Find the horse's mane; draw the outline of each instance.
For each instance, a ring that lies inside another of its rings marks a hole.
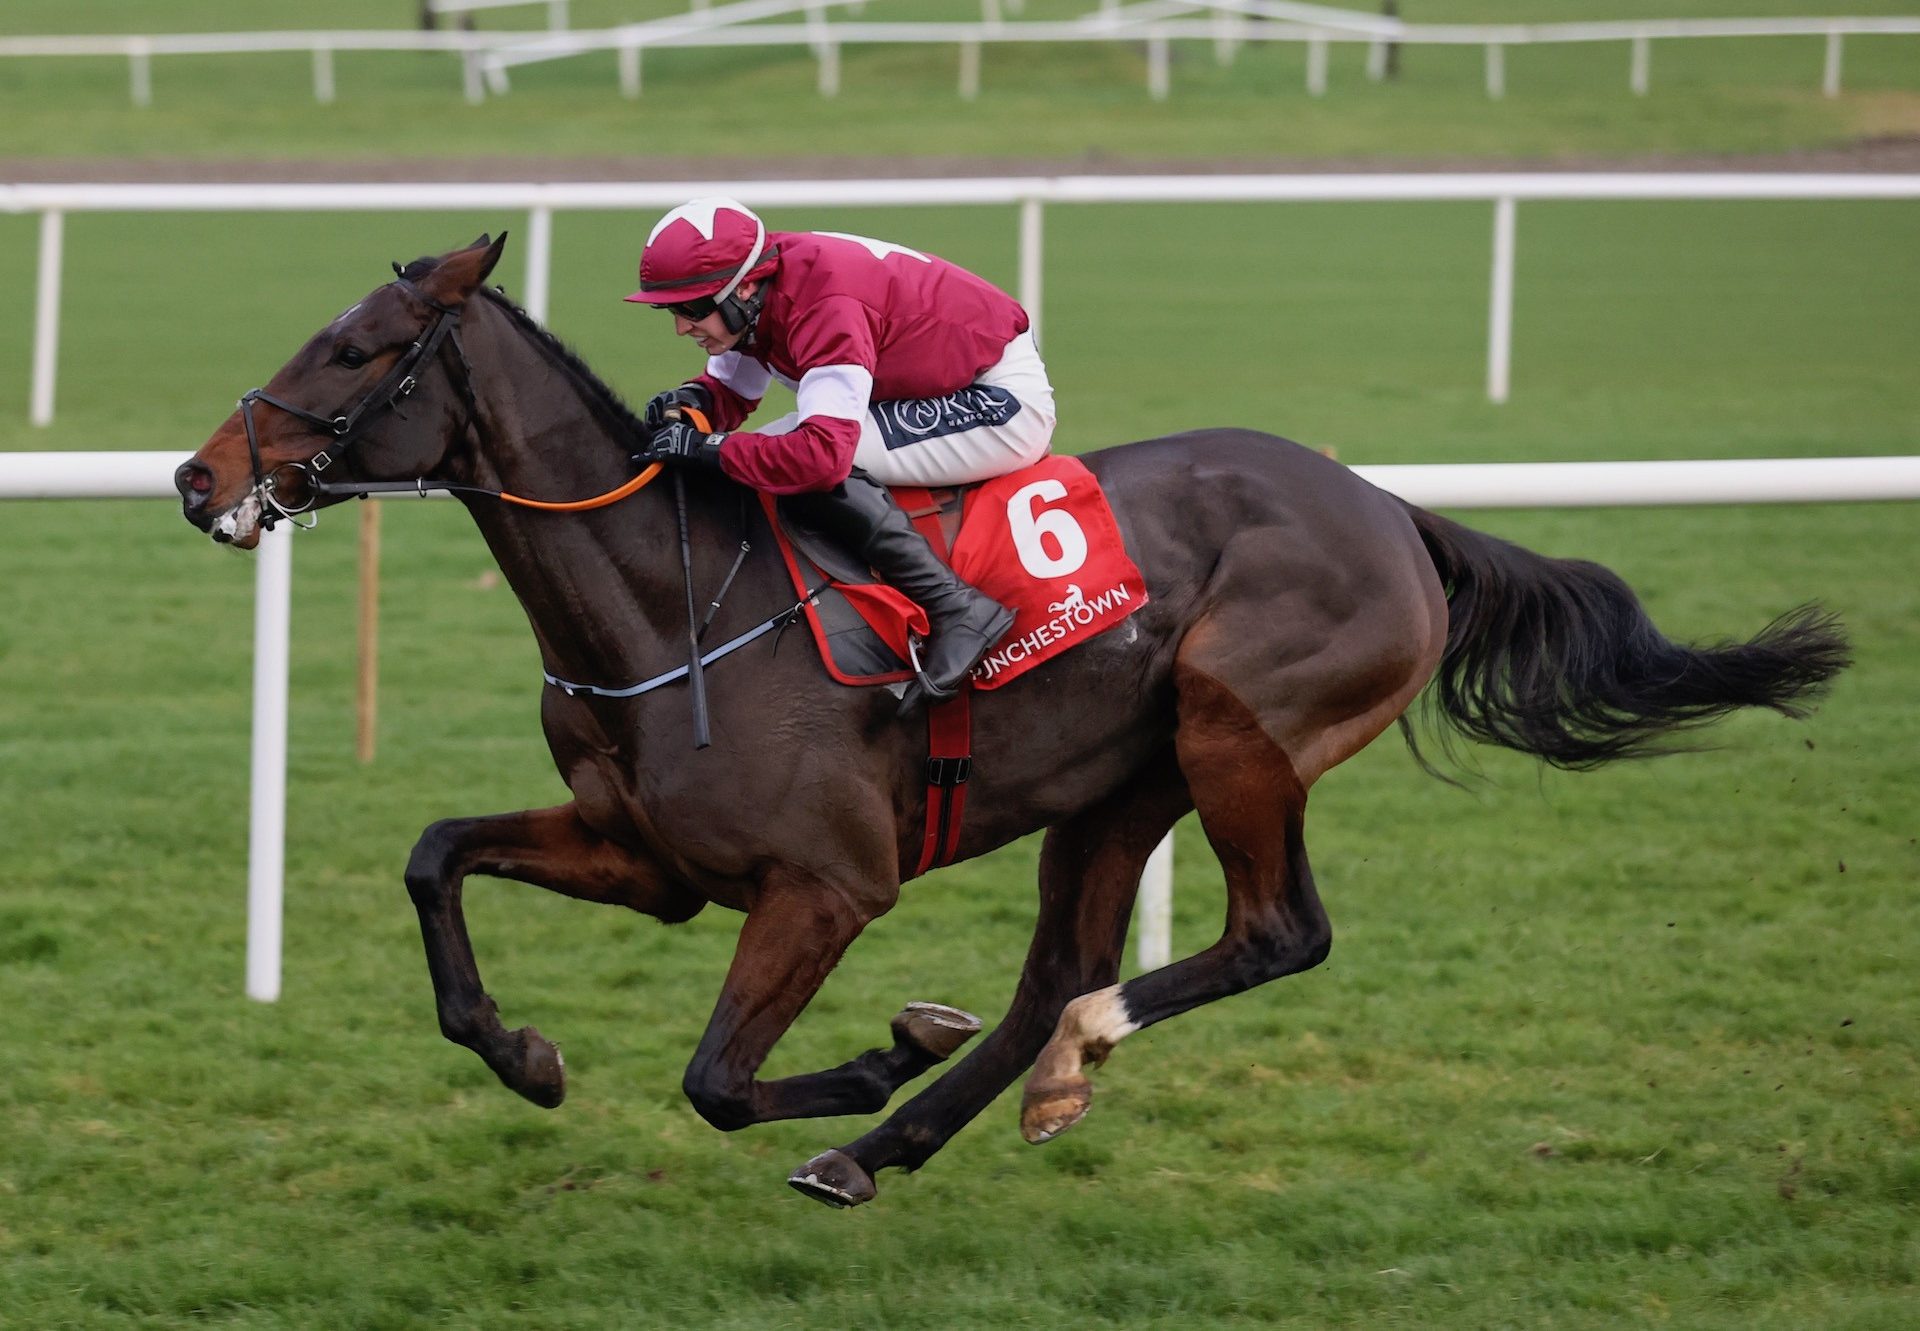
[[[608,423],[632,441],[644,440],[647,432],[643,423],[622,398],[595,373],[575,351],[497,287],[482,287],[478,293],[506,314],[521,331],[545,350],[587,392],[588,400],[601,409]],[[400,276],[407,281],[419,281],[438,264],[437,258],[423,256],[400,270]]]

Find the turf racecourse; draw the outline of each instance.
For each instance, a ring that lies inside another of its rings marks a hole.
[[[1912,1325],[1919,1257],[1914,974],[1920,612],[1912,574],[1920,511],[1900,506],[1477,515],[1475,524],[1619,569],[1678,635],[1744,634],[1798,601],[1821,597],[1847,618],[1861,659],[1810,723],[1744,716],[1715,732],[1718,749],[1574,778],[1474,751],[1487,780],[1466,794],[1422,777],[1390,737],[1320,784],[1307,828],[1337,940],[1326,966],[1134,1037],[1099,1074],[1092,1116],[1044,1149],[1021,1144],[1009,1095],[917,1176],[884,1175],[876,1205],[838,1215],[781,1186],[793,1163],[860,1130],[852,1120],[712,1132],[677,1090],[724,968],[737,919],[715,910],[676,930],[511,884],[475,883],[468,902],[481,967],[510,1024],[532,1021],[567,1046],[571,1099],[547,1114],[505,1092],[472,1055],[440,1040],[400,866],[428,820],[560,799],[535,722],[538,662],[521,617],[456,505],[388,509],[381,753],[369,768],[351,757],[353,521],[339,513],[297,547],[286,996],[271,1007],[241,998],[251,564],[210,546],[161,503],[10,505],[0,510],[0,1011],[0,1323],[8,1327],[968,1327],[1090,1325],[1893,1327]],[[1920,443],[1912,208],[1803,204],[1523,207],[1513,403],[1481,400],[1487,209],[1480,206],[1051,210],[1045,328],[1072,449],[1218,420],[1261,425],[1366,461],[1913,452]],[[243,390],[403,258],[518,219],[72,217],[59,422],[25,428],[26,317],[15,304],[1,331],[0,447],[193,448]],[[1002,1012],[1032,922],[1034,842],[922,881],[858,945],[769,1065],[774,1076],[830,1064],[883,1039],[887,1016],[913,997]],[[657,325],[617,302],[640,219],[561,216],[553,322],[636,400],[688,364]],[[960,210],[779,218],[909,240],[1013,280],[1009,214]],[[1175,951],[1200,948],[1218,932],[1219,877],[1195,827],[1181,828]],[[32,220],[0,217],[0,290],[30,290]],[[750,668],[729,662],[711,687],[752,688]]]

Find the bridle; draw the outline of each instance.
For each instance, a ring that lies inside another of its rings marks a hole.
[[[417,388],[420,375],[448,341],[454,347],[462,372],[456,382],[465,403],[468,424],[479,420],[473,389],[474,374],[459,337],[460,308],[434,301],[403,275],[392,282],[436,312],[435,317],[392,368],[350,411],[331,417],[322,416],[256,388],[243,395],[238,404],[246,431],[254,483],[250,494],[261,499],[260,525],[270,531],[281,516],[304,528],[297,517],[313,509],[320,498],[365,497],[378,494],[444,491],[489,496],[515,506],[552,512],[576,512],[600,508],[627,498],[654,480],[665,468],[656,461],[614,489],[585,499],[565,501],[533,499],[490,488],[435,480],[329,482],[320,474],[344,456],[347,448],[361,437],[361,427],[370,414],[386,409],[401,415],[399,404]],[[252,407],[256,401],[275,406],[334,438],[332,453],[324,449],[305,461],[285,463],[266,473],[260,454]],[[294,508],[282,503],[278,491],[283,472],[303,479],[308,498]],[[686,409],[698,429],[711,428],[699,412]]]
[[[320,475],[362,437],[363,424],[387,409],[403,416],[399,404],[414,392],[424,370],[450,341],[462,368],[457,384],[466,406],[466,424],[478,423],[472,367],[458,336],[461,308],[443,304],[422,293],[394,264],[397,285],[435,312],[434,319],[382,379],[352,409],[329,418],[255,388],[243,395],[237,403],[245,426],[253,478],[251,494],[261,500],[260,526],[270,531],[282,516],[299,527],[312,527],[297,520],[323,497],[365,497],[373,494],[441,490],[489,496],[513,505],[554,512],[573,512],[599,508],[621,501],[648,484],[665,469],[656,461],[622,484],[599,495],[575,501],[536,500],[485,487],[431,480],[328,482]],[[695,623],[685,490],[676,474],[683,573],[687,582],[690,664],[625,688],[613,689],[567,681],[546,672],[545,681],[572,696],[591,694],[616,699],[635,697],[685,677],[693,684],[697,748],[708,745],[703,668],[768,633],[792,624],[825,584],[802,596],[801,600],[705,655],[698,646],[752,547],[743,535],[737,555],[702,623]],[[254,413],[256,401],[272,405],[332,437],[335,445],[304,461],[284,463],[267,473],[262,462]],[[303,478],[307,500],[293,508],[282,502],[278,493],[283,473]],[[710,422],[696,409],[684,406],[680,409],[699,430],[710,431]]]
[[[329,418],[270,394],[263,388],[252,388],[237,401],[247,436],[253,480],[252,494],[262,501],[261,527],[271,530],[281,516],[297,524],[298,515],[308,512],[330,488],[320,474],[346,454],[347,449],[361,438],[364,424],[383,410],[399,411],[399,405],[417,389],[420,375],[446,342],[452,342],[462,369],[459,385],[471,421],[475,411],[472,387],[472,368],[459,339],[460,309],[433,300],[402,275],[393,283],[436,312],[433,320],[381,380],[352,409]],[[269,472],[263,467],[254,415],[256,401],[272,405],[333,437],[332,451],[324,448],[306,461],[284,463]],[[280,495],[282,480],[298,477],[304,482],[307,498],[297,506],[288,506]]]

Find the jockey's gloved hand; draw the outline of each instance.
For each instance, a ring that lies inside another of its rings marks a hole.
[[[644,465],[657,462],[675,465],[697,465],[716,471],[720,470],[721,445],[727,435],[720,432],[703,432],[687,422],[676,420],[669,423],[652,435],[645,448],[633,455],[632,461]]]
[[[649,401],[642,414],[642,422],[650,435],[664,428],[670,421],[670,413],[677,413],[682,406],[694,408],[710,419],[713,411],[710,393],[697,384],[684,384],[678,387],[658,394]]]

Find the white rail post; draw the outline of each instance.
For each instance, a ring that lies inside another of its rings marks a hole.
[[[1216,62],[1220,67],[1228,67],[1233,63],[1241,43],[1241,21],[1238,16],[1216,11],[1214,22],[1214,34],[1213,43]]]
[[[1378,83],[1384,81],[1387,65],[1388,44],[1382,40],[1376,39],[1369,42],[1366,66],[1366,75],[1370,82]]]
[[[1487,96],[1491,99],[1503,99],[1505,90],[1504,69],[1504,45],[1497,43],[1488,43],[1485,49],[1485,80]]]
[[[384,504],[373,502],[360,504],[358,591],[356,698],[356,758],[362,763],[371,763],[376,753],[378,696],[378,631],[380,575],[380,519]]]
[[[959,43],[960,49],[959,76],[959,92],[963,99],[971,101],[977,98],[980,90],[981,44],[977,41],[963,41]]]
[[[1030,322],[1030,330],[1037,344],[1040,340],[1042,281],[1043,218],[1041,199],[1029,198],[1021,201],[1019,244],[1019,278],[1020,302],[1027,312]]]
[[[1156,36],[1148,40],[1147,78],[1150,95],[1154,100],[1165,100],[1169,94],[1169,59],[1168,42],[1166,38]]]
[[[548,324],[551,259],[552,209],[548,206],[534,206],[529,213],[525,309],[541,324]]]
[[[1142,872],[1137,900],[1138,930],[1136,953],[1139,966],[1144,971],[1154,970],[1169,964],[1171,944],[1173,835],[1170,831],[1151,853]]]
[[[559,32],[565,31],[569,28],[568,0],[548,0],[548,26],[550,31]]]
[[[630,100],[639,98],[642,90],[641,48],[636,44],[621,45],[618,51],[618,61],[620,84],[623,96]]]
[[[1489,401],[1498,404],[1505,403],[1509,397],[1515,238],[1515,199],[1509,195],[1496,199],[1494,221],[1493,254],[1490,303],[1487,390]]]
[[[486,94],[482,82],[479,64],[480,57],[477,51],[470,49],[461,52],[465,100],[472,105],[478,105],[484,102]]]
[[[822,97],[836,96],[840,89],[840,48],[837,42],[828,41],[820,44],[819,51],[818,91]]]
[[[136,38],[129,44],[130,79],[132,103],[139,108],[148,108],[152,101],[151,64],[151,44],[143,38]]]
[[[1323,39],[1310,39],[1307,44],[1306,87],[1309,95],[1317,98],[1324,95],[1327,87],[1328,43]]]
[[[43,212],[40,220],[34,345],[31,384],[30,421],[33,426],[48,426],[53,420],[59,331],[64,226],[62,211],[50,209]]]
[[[248,880],[248,916],[245,989],[248,997],[263,1003],[278,1000],[281,984],[292,532],[291,524],[263,534],[257,552],[251,764],[252,772]]]
[[[1634,37],[1632,41],[1632,52],[1630,72],[1630,87],[1635,96],[1647,96],[1650,85],[1650,38],[1643,34]]]
[[[330,104],[334,102],[336,97],[334,76],[333,53],[329,47],[316,46],[313,51],[313,79],[315,100],[320,104]]]
[[[1839,30],[1831,30],[1827,33],[1823,74],[1823,93],[1828,99],[1839,98],[1841,90],[1842,51],[1843,36]]]

